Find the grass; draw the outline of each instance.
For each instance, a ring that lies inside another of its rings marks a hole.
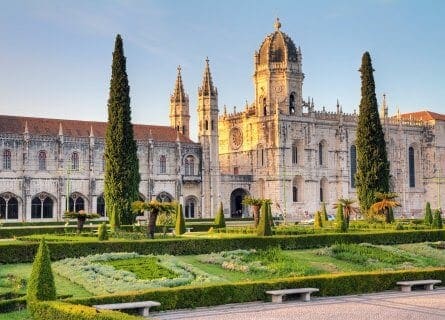
[[[0,320],[32,320],[32,318],[27,309],[24,310],[7,313],[0,313]]]
[[[105,262],[102,264],[110,265],[119,270],[126,270],[132,272],[140,279],[150,280],[154,279],[163,278],[167,278],[172,279],[178,276],[177,274],[159,265],[157,258],[153,257],[144,257],[142,258],[136,258],[121,260],[114,260]]]

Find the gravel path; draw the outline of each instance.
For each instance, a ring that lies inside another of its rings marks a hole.
[[[445,288],[440,288],[433,291],[416,291],[409,293],[404,293],[393,291],[372,294],[348,296],[313,298],[311,302],[291,301],[281,304],[258,302],[225,305],[209,308],[199,308],[192,310],[182,310],[161,312],[151,314],[151,319],[162,320],[202,320],[206,319],[219,320],[267,320],[274,319],[287,320],[302,319],[306,320],[319,319],[340,320],[359,319],[363,320],[394,319],[412,320],[416,319],[445,320]]]

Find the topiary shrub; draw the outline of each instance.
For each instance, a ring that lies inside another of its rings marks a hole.
[[[176,219],[175,230],[175,234],[178,235],[184,234],[186,230],[185,223],[185,219],[183,213],[182,206],[179,202],[177,206]]]
[[[33,263],[31,275],[28,281],[27,298],[28,306],[35,302],[49,300],[56,300],[56,290],[55,286],[54,279],[51,267],[50,255],[48,247],[44,239],[42,239],[39,246],[38,250]]]
[[[335,221],[336,230],[339,232],[346,232],[347,230],[347,225],[344,217],[343,210],[343,206],[338,204],[337,209]]]
[[[428,224],[430,227],[433,222],[433,217],[430,204],[428,201],[426,204],[425,211],[424,222],[427,226]]]
[[[393,210],[394,209],[390,207],[388,210],[388,221],[391,223],[395,222],[394,214]]]
[[[269,220],[269,212],[270,202],[268,201],[264,201],[261,207],[260,212],[260,220],[257,229],[257,235],[260,236],[271,236],[272,232]]]
[[[322,202],[321,213],[322,218],[324,221],[328,221],[328,218],[326,206],[325,202]]]
[[[223,205],[221,201],[219,208],[219,209],[215,218],[214,225],[215,223],[216,228],[225,228],[226,226],[225,219],[223,211]]]
[[[108,231],[106,222],[104,222],[99,226],[98,231],[98,240],[101,241],[105,241],[109,239]]]
[[[318,210],[315,214],[314,221],[314,227],[315,229],[319,229],[323,227],[323,222],[322,213],[319,211]]]
[[[442,229],[443,227],[443,223],[441,215],[441,211],[440,209],[436,209],[434,212],[433,220],[432,223],[432,227],[435,229]]]

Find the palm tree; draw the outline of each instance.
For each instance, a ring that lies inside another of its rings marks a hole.
[[[255,228],[258,226],[259,220],[259,212],[262,205],[265,200],[265,199],[249,197],[250,196],[245,196],[243,199],[242,204],[251,206],[253,211],[254,224]]]
[[[356,215],[360,212],[359,208],[353,205],[353,204],[357,201],[352,199],[346,198],[340,198],[337,203],[333,205],[334,209],[336,209],[340,204],[343,208],[343,214],[347,224],[349,227],[349,223],[351,215],[355,213]]]
[[[148,202],[136,201],[132,203],[132,211],[135,213],[140,213],[145,211],[149,212],[147,231],[148,233],[148,237],[153,239],[155,231],[156,221],[158,214],[163,213],[169,214],[174,212],[176,208],[175,203],[164,202],[160,202],[155,200]]]
[[[379,214],[383,214],[385,217],[385,223],[389,223],[393,222],[391,217],[390,214],[390,209],[392,209],[396,207],[401,207],[401,205],[398,201],[394,200],[399,196],[395,193],[391,193],[393,192],[386,193],[376,192],[375,196],[379,201],[375,203],[371,206],[371,210]]]

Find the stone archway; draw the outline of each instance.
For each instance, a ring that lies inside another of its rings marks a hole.
[[[230,197],[230,214],[232,218],[240,218],[246,213],[246,209],[244,205],[243,207],[242,201],[245,196],[249,195],[249,194],[245,189],[241,188],[236,188],[238,189],[233,190]]]

